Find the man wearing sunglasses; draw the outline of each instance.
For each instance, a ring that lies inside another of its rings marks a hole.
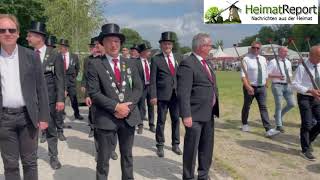
[[[50,164],[53,169],[57,169],[61,168],[61,164],[58,158],[58,138],[57,131],[63,128],[63,121],[61,112],[64,108],[64,100],[65,102],[64,93],[64,82],[65,84],[64,75],[64,71],[63,60],[60,54],[52,48],[45,45],[45,41],[46,31],[45,24],[40,22],[32,22],[31,27],[28,31],[27,36],[27,40],[30,46],[33,47],[36,54],[41,60],[48,91],[49,98],[50,116],[48,129],[46,131],[46,137],[48,144],[48,154],[50,158]]]
[[[39,129],[43,130],[48,127],[49,109],[48,93],[42,68],[41,61],[34,51],[25,48],[16,44],[19,37],[19,24],[16,18],[12,15],[4,14],[0,14],[0,42],[1,46],[0,51],[0,124],[0,148],[4,166],[4,175],[6,180],[21,180],[19,169],[19,159],[21,159],[23,170],[23,176],[25,180],[38,180],[37,154],[38,144],[38,135]]]
[[[261,43],[254,41],[251,45],[250,53],[243,59],[245,68],[247,72],[246,75],[242,69],[241,74],[243,85],[244,102],[242,110],[242,118],[241,116],[243,126],[242,127],[242,131],[247,132],[249,131],[248,119],[250,107],[254,98],[257,100],[260,112],[261,119],[264,127],[266,131],[266,137],[270,137],[279,134],[279,131],[271,128],[268,112],[266,104],[266,85],[268,76],[267,69],[267,61],[263,56],[259,55],[260,53]]]

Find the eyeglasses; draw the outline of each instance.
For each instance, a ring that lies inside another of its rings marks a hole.
[[[250,48],[259,50],[261,48],[259,47],[252,47]]]
[[[12,34],[16,33],[17,31],[17,29],[0,29],[0,34],[3,34],[7,32],[5,31],[7,31]]]

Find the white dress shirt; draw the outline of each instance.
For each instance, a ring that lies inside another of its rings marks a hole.
[[[145,67],[145,59],[147,61],[147,65],[149,70],[149,77],[150,75],[150,66],[148,60],[141,57],[140,56],[140,60],[142,64],[144,74],[145,84],[149,84],[150,82],[147,81]]]
[[[256,58],[257,56],[250,54],[243,58],[244,66],[244,68],[247,70],[248,78],[249,81],[252,86],[259,86],[258,82],[258,64]],[[258,55],[259,61],[261,65],[262,75],[262,85],[265,85],[266,83],[267,77],[268,79],[267,63],[266,59],[262,56]],[[241,77],[245,77],[245,74],[241,68]]]
[[[47,48],[45,44],[44,46],[43,46],[39,49],[38,49],[40,52],[40,56],[42,64],[44,61],[46,50]],[[35,49],[35,51],[36,51],[36,50]]]
[[[68,52],[64,53],[66,54],[62,54],[63,61],[64,59],[64,55],[66,59],[66,69],[68,69],[70,62],[70,53]]]
[[[307,90],[314,89],[309,76],[306,71],[304,67],[300,64],[297,69],[296,72],[295,77],[292,83],[293,87],[298,93],[306,95],[312,95],[306,92],[309,91]],[[315,75],[315,71],[314,64],[313,64],[308,60],[305,61],[305,62],[313,77],[314,79]],[[320,74],[320,64],[317,64],[317,69]]]
[[[106,54],[106,56],[111,67],[113,71],[114,74],[114,61],[113,63],[112,59],[118,59],[118,61],[117,66],[121,74],[120,60],[120,58],[119,54],[117,58],[114,58]]]
[[[176,69],[176,65],[174,57],[172,51],[169,55],[169,57],[171,61],[171,62]],[[163,54],[164,56],[167,64],[169,68],[168,58],[167,57],[168,55],[164,53]]]
[[[16,47],[12,54],[10,55],[2,48],[1,47],[0,56],[0,69],[1,83],[1,87],[3,102],[2,101],[3,107],[14,108],[18,108],[26,105],[22,94],[21,82],[20,79],[19,61],[18,50],[18,46],[16,46]]]
[[[288,72],[290,79],[292,76],[292,69],[291,62],[285,58],[284,61],[279,59],[279,63],[281,70],[282,74],[283,72],[284,79],[282,80],[278,78],[272,78],[272,82],[275,83],[287,83],[287,78],[285,72],[284,64],[285,62]],[[281,75],[277,64],[276,59],[272,59],[268,64],[268,74],[271,75]]]

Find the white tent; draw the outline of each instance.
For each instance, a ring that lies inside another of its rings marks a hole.
[[[223,51],[221,47],[219,46],[217,50],[212,54],[212,57],[217,59],[221,58],[219,59],[232,59],[235,57],[224,52]]]

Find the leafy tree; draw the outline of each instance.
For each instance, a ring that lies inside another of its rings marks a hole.
[[[18,43],[24,46],[28,46],[26,39],[27,30],[30,28],[31,22],[33,20],[40,21],[44,22],[46,19],[43,14],[44,13],[44,9],[38,1],[39,0],[27,0],[29,1],[23,0],[1,0],[0,3],[0,13],[3,14],[12,14],[16,16],[20,24],[20,37],[18,41]]]
[[[274,39],[275,35],[275,33],[273,29],[271,28],[273,27],[268,26],[264,26],[259,30],[258,34],[258,38],[259,38],[261,43],[264,44],[269,44],[269,39],[271,39],[269,38]]]
[[[184,46],[180,48],[181,55],[182,54],[184,54],[192,51],[192,49],[191,48],[187,46]]]
[[[143,40],[139,33],[136,31],[132,29],[128,28],[123,28],[119,31],[125,35],[126,39],[125,44],[124,42],[123,47],[125,47],[129,48],[133,46],[133,44],[139,44],[143,42]]]
[[[174,33],[174,37],[175,41],[173,44],[173,47],[172,52],[175,53],[180,53],[180,46],[179,39],[176,33]]]
[[[219,47],[220,46],[223,51],[224,45],[223,40],[219,40],[215,43],[215,47]]]
[[[42,3],[43,7],[46,7],[44,13],[47,18],[47,29],[50,33],[55,35],[60,38],[68,39],[72,49],[77,52],[82,51],[87,51],[88,49],[87,45],[90,39],[100,27],[104,22],[102,14],[102,8],[101,4],[99,0],[37,0]]]

